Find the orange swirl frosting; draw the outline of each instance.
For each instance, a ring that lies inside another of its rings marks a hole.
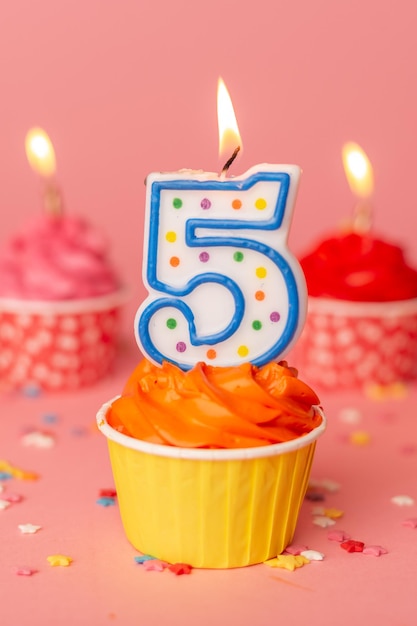
[[[268,364],[258,369],[249,363],[234,367],[215,367],[200,363],[185,373],[175,365],[165,362],[159,367],[144,359],[134,370],[125,387],[122,396],[113,402],[106,419],[112,427],[129,436],[152,443],[189,448],[236,448],[262,446],[292,440],[310,432],[321,423],[321,417],[314,405],[319,405],[319,399],[313,390],[298,378],[296,370],[287,366],[286,362]]]

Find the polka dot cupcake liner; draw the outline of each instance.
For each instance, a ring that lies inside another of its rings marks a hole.
[[[126,301],[126,292],[121,290],[110,295],[78,301],[52,302],[5,300],[0,300],[0,387],[4,390],[22,389],[32,387],[50,391],[72,390],[93,384],[109,372],[115,357],[121,305]]]
[[[361,388],[369,384],[388,385],[399,382],[406,382],[417,378],[417,299],[402,302],[368,303],[329,300],[320,298],[309,298],[308,311],[305,327],[295,348],[288,357],[292,365],[299,369],[303,377],[309,384],[331,390]]]

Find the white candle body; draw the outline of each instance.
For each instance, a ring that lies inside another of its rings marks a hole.
[[[236,178],[221,178],[211,173],[184,171],[166,174],[155,173],[148,176],[144,239],[143,280],[150,294],[138,310],[135,321],[136,340],[143,353],[154,362],[170,361],[187,370],[197,362],[204,361],[217,366],[230,366],[249,361],[257,366],[282,357],[294,344],[304,324],[307,298],[304,277],[298,263],[286,246],[300,174],[299,166],[260,164]]]

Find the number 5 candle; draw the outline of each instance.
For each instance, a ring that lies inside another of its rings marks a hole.
[[[297,261],[288,249],[287,241],[300,174],[299,166],[261,164],[253,167],[241,176],[227,178],[225,169],[220,175],[205,172],[184,170],[173,173],[153,173],[148,176],[144,238],[143,280],[150,294],[137,311],[135,323],[136,339],[141,350],[154,362],[171,361],[186,371],[201,360],[216,366],[238,365],[248,361],[259,366],[283,356],[295,343],[304,323],[307,299],[304,277]],[[227,125],[222,135],[237,137],[235,147],[239,150],[240,142],[235,132]],[[234,111],[229,99],[225,112]],[[224,93],[224,85],[220,84],[219,93]],[[219,107],[219,128],[222,113]]]

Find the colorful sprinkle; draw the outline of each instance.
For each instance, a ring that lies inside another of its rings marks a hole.
[[[232,202],[232,208],[236,210],[240,209],[242,206],[242,204],[241,200],[237,199],[234,199]]]
[[[270,321],[274,322],[275,323],[279,321],[280,320],[280,316],[279,312],[275,311],[272,311],[270,315]]]
[[[417,528],[417,518],[409,518],[405,520],[402,523],[403,526],[406,527],[410,528],[415,529]]]
[[[318,516],[313,519],[313,524],[314,524],[323,528],[326,528],[335,524],[335,520],[334,520],[329,517],[323,515],[319,516]]]
[[[200,205],[202,209],[206,210],[210,208],[211,206],[211,202],[208,198],[204,198],[203,200],[202,198]]]
[[[36,525],[29,523],[25,523],[27,524],[22,524],[18,525],[18,529],[20,530],[22,534],[34,534],[38,532],[42,527],[38,525]]]
[[[199,260],[204,263],[208,262],[210,258],[210,256],[208,252],[204,251],[199,254]]]
[[[216,358],[217,354],[217,353],[215,349],[209,349],[206,354],[207,358],[207,359],[212,360]]]
[[[58,416],[55,414],[45,414],[42,419],[44,423],[49,424],[54,424],[58,422]]]
[[[259,331],[262,327],[262,325],[261,321],[257,320],[254,320],[252,324],[252,328],[257,331],[258,329]]]
[[[359,541],[351,539],[344,541],[340,544],[341,548],[345,550],[349,553],[359,552],[363,552],[364,546],[365,546],[364,542]]]
[[[255,201],[255,205],[256,209],[261,210],[263,210],[267,207],[267,203],[265,199],[263,198],[259,198]]]
[[[17,503],[22,501],[23,500],[23,496],[19,494],[15,493],[7,493],[2,495],[2,500],[5,500],[11,503]]]
[[[177,321],[173,318],[169,318],[166,322],[166,326],[171,330],[175,329],[177,326]]]
[[[37,573],[37,570],[29,567],[17,567],[13,570],[16,575],[21,576],[31,576],[36,573]]]
[[[265,292],[261,290],[259,290],[255,292],[255,299],[259,301],[263,301],[265,298]]]
[[[42,449],[46,449],[51,448],[55,445],[55,441],[54,437],[50,434],[39,431],[35,431],[24,435],[21,439],[22,444],[26,446],[30,446]]]
[[[168,566],[168,563],[165,562],[158,559],[151,559],[143,562],[143,568],[147,571],[156,571],[161,572],[165,570]]]
[[[103,496],[103,497],[98,498],[96,501],[97,504],[101,506],[106,507],[112,506],[116,504],[116,501],[114,497]]]
[[[176,575],[187,575],[191,574],[192,568],[190,565],[182,563],[176,563],[168,565],[168,570],[172,572]]]
[[[104,488],[99,490],[99,496],[102,497],[117,497],[117,493],[116,489],[112,488]]]
[[[177,237],[176,233],[174,231],[170,231],[166,233],[165,237],[166,241],[170,243],[174,243],[176,241]]]
[[[179,198],[174,198],[173,201],[173,207],[176,209],[178,209],[182,207],[183,203],[181,199]]]
[[[240,251],[236,251],[233,255],[233,259],[237,262],[239,262],[243,261],[244,257],[244,254]]]
[[[396,505],[401,507],[406,506],[413,506],[414,504],[414,499],[411,497],[407,495],[398,495],[391,498],[391,502]]]
[[[241,346],[240,345],[237,351],[237,352],[240,357],[244,357],[248,355],[249,351],[248,347],[244,345]]]
[[[280,555],[275,558],[265,561],[265,565],[274,568],[279,568],[286,569],[290,571],[294,571],[296,569],[304,566],[304,565],[309,563],[308,559],[300,555],[289,555]]]
[[[338,416],[341,421],[348,424],[356,424],[360,422],[362,418],[361,412],[355,408],[345,408],[340,410]]]
[[[0,471],[0,480],[5,481],[5,480],[9,480],[13,478],[13,475],[9,472],[4,471]]]
[[[342,530],[331,530],[333,531],[329,531],[327,536],[328,540],[337,542],[342,543],[351,538],[349,534]]]
[[[155,557],[145,554],[143,555],[138,555],[134,557],[135,562],[139,564],[142,564],[150,560],[155,560]]]
[[[178,342],[176,345],[176,350],[181,353],[185,352],[187,348],[185,342]]]
[[[318,551],[309,549],[302,552],[299,554],[304,557],[310,561],[322,561],[324,558],[324,554]]]
[[[169,262],[172,267],[178,267],[179,263],[180,265],[180,259],[176,256],[174,256],[170,258]]]
[[[47,559],[48,563],[53,567],[67,567],[72,563],[73,559],[71,557],[64,555],[60,554],[56,554],[54,555],[48,556]]]
[[[6,510],[11,504],[10,502],[6,500],[0,499],[0,510]]]
[[[359,446],[365,446],[369,444],[371,440],[371,438],[370,434],[364,431],[356,431],[352,433],[351,433],[349,437],[349,441],[354,445]]]

